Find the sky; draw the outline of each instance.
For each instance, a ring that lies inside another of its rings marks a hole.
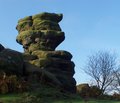
[[[72,61],[74,61],[75,65],[75,72],[76,72],[74,76],[77,82],[77,84],[81,83],[85,83],[89,81],[90,81],[90,77],[85,74],[84,71],[88,56],[100,50],[104,51],[103,50],[117,53],[119,58],[120,52],[120,0],[0,0],[0,43],[6,47],[6,48],[10,48],[18,51],[23,52],[23,47],[16,42],[16,37],[18,33],[16,29],[17,21],[22,18],[26,16],[37,14],[42,12],[61,13],[64,15],[63,19],[60,23],[60,25],[62,29],[65,33],[66,37],[65,41],[58,46],[56,50],[64,50],[68,51],[72,53],[73,57]]]

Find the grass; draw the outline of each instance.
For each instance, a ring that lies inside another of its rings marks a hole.
[[[70,99],[62,100],[57,100],[53,102],[48,102],[51,103],[120,103],[120,101],[110,100],[96,100],[98,99],[94,100],[96,99],[91,99],[87,101],[84,100],[79,97],[79,98]],[[47,101],[46,103],[48,103]]]
[[[0,97],[0,103],[2,102],[3,103],[12,103],[12,101],[19,99],[20,99],[21,94],[1,94]]]
[[[47,86],[44,87],[44,86],[40,88],[35,90],[33,93],[33,91],[28,93],[28,92],[20,94],[15,93],[13,94],[14,93],[10,94],[0,94],[0,103],[120,103],[120,101],[110,100],[104,100],[92,99],[88,99],[88,101],[87,102],[78,95],[68,94],[59,92],[57,89],[48,87],[49,86],[45,87]],[[38,98],[38,100],[40,101],[36,102]]]
[[[48,99],[42,99],[45,100],[41,102],[44,103],[120,103],[120,101],[104,100],[90,100],[86,102],[82,99],[80,98],[64,99],[60,99],[56,100],[58,99],[55,100],[50,98]],[[19,100],[21,96],[21,94],[8,94],[4,95],[0,95],[0,103],[2,100],[2,103],[13,103],[11,102],[18,99]]]
[[[57,103],[120,103],[119,101],[115,101],[105,100],[93,100],[87,101],[87,102],[83,100],[79,101],[78,99],[78,101],[75,100],[73,101],[60,102],[54,102]]]

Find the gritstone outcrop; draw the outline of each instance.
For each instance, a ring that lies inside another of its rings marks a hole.
[[[29,16],[19,20],[16,29],[17,29],[19,34],[17,36],[16,41],[23,46],[24,50],[24,52],[23,54],[21,52],[19,57],[21,57],[21,54],[22,54],[22,58],[18,59],[19,61],[18,60],[19,68],[20,68],[18,73],[21,73],[22,70],[24,75],[28,73],[28,74],[34,72],[39,72],[43,71],[47,74],[46,75],[48,74],[52,76],[51,79],[55,83],[60,85],[60,87],[66,91],[74,93],[76,92],[76,82],[73,76],[75,72],[74,69],[75,64],[71,61],[72,57],[71,53],[68,52],[63,50],[55,50],[58,45],[63,42],[65,38],[65,34],[62,31],[60,27],[59,22],[62,20],[63,16],[62,14],[48,13],[44,12],[46,13],[36,14],[38,15]],[[0,51],[2,50],[3,53],[4,49],[4,48],[1,44],[0,47]],[[22,65],[19,64],[20,63],[22,63]],[[13,57],[16,55],[12,54],[14,55]],[[23,62],[20,61],[24,60],[23,61]],[[16,54],[18,53],[17,51]],[[32,66],[32,70],[31,68]]]

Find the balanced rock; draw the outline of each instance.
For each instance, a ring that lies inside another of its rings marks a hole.
[[[38,69],[36,70],[44,70],[50,73],[59,81],[61,85],[60,86],[62,89],[63,90],[74,93],[76,92],[76,82],[73,76],[75,72],[74,69],[75,64],[71,61],[72,57],[71,53],[67,52],[68,51],[59,50],[55,51],[56,47],[65,39],[65,35],[62,31],[59,25],[59,22],[62,20],[63,16],[62,14],[48,13],[44,12],[46,13],[36,14],[38,15],[29,16],[19,20],[16,29],[17,29],[19,33],[16,39],[17,42],[23,46],[25,53],[23,59],[24,57],[24,61],[31,65],[33,65],[37,67]],[[27,65],[25,68],[29,69]]]
[[[58,23],[62,20],[62,14],[48,13],[44,12],[46,13],[38,14],[33,16],[29,16],[22,19],[18,21],[18,24],[16,28],[17,29],[19,33],[16,40],[19,44],[23,45],[23,47],[25,51],[26,52],[30,53],[36,50],[55,50],[56,47],[65,39],[64,32],[62,32],[60,27]]]

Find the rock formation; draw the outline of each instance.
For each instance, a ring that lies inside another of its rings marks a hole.
[[[23,47],[25,51],[26,52],[31,53],[37,50],[47,51],[51,51],[55,50],[56,47],[65,39],[64,32],[61,32],[61,29],[58,23],[58,22],[62,20],[62,14],[59,15],[55,14],[45,13],[41,13],[43,14],[39,14],[32,16],[27,17],[18,21],[18,23],[17,27],[16,27],[19,33],[19,35],[17,37],[17,42],[23,45]]]
[[[29,16],[19,20],[16,29],[17,29],[19,33],[17,36],[16,40],[19,44],[23,45],[24,51],[23,55],[22,53],[19,54],[20,55],[22,54],[22,59],[20,58],[18,58],[18,65],[19,63],[22,64],[17,66],[19,66],[17,70],[19,71],[19,68],[21,68],[20,72],[18,72],[18,74],[22,72],[24,74],[23,72],[27,72],[32,73],[37,71],[38,72],[44,71],[45,73],[51,75],[51,80],[60,85],[60,87],[66,91],[74,93],[76,92],[76,82],[73,76],[75,72],[74,69],[74,63],[70,60],[72,59],[72,55],[69,52],[61,50],[55,50],[58,45],[65,39],[65,35],[62,31],[59,25],[59,23],[62,19],[63,18],[62,14],[46,13],[47,12],[39,14],[33,16]],[[4,48],[1,44],[0,47],[0,51],[2,50],[3,53],[4,49]],[[15,57],[16,53],[14,56],[14,51],[11,53],[13,53],[12,57]],[[16,70],[15,68],[12,70]],[[1,54],[0,57],[2,56]],[[17,56],[20,57],[21,57],[21,56]]]

